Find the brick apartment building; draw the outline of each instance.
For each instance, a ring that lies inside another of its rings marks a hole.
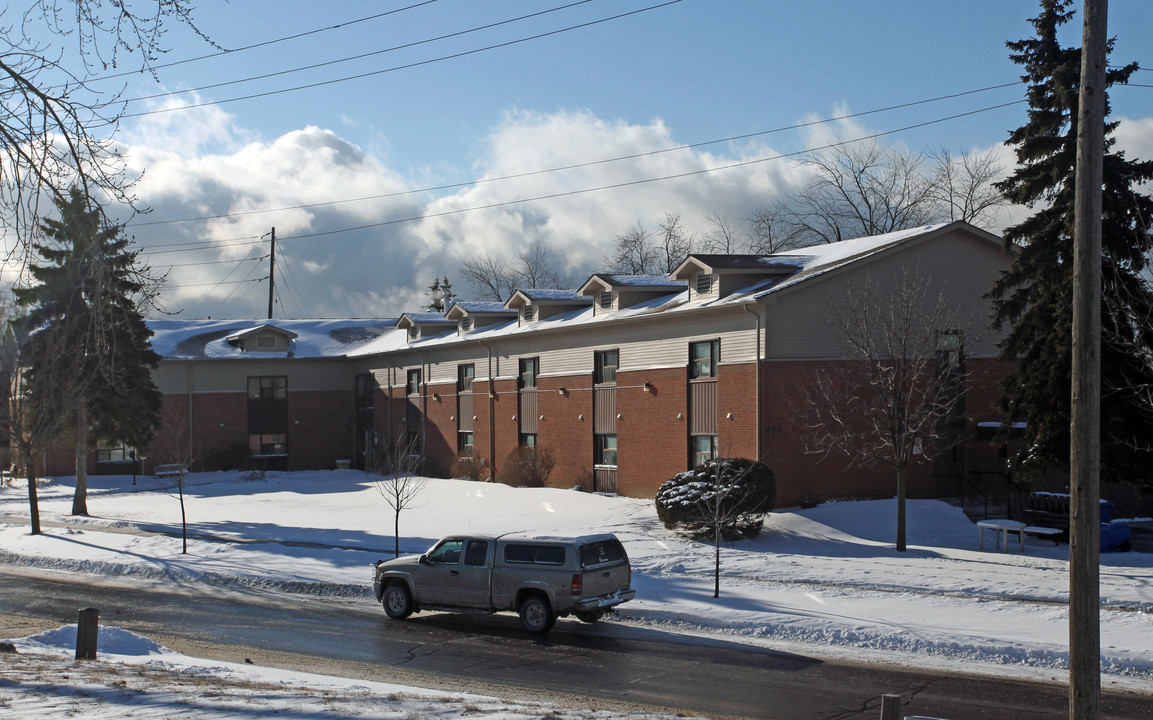
[[[806,453],[805,390],[814,369],[844,361],[843,338],[830,321],[846,290],[866,282],[892,284],[910,270],[932,282],[932,302],[940,294],[985,332],[964,343],[965,361],[974,379],[964,402],[967,442],[934,462],[916,467],[909,477],[911,497],[956,495],[961,484],[1004,469],[995,447],[977,438],[979,423],[996,423],[996,381],[1000,375],[985,294],[1009,261],[998,238],[961,221],[763,256],[692,255],[668,276],[593,275],[577,290],[521,289],[505,303],[454,302],[447,313],[409,312],[394,320],[156,321],[154,347],[165,358],[155,377],[166,399],[161,437],[193,446],[197,464],[207,469],[247,461],[290,470],[362,465],[374,447],[404,441],[422,457],[424,474],[446,477],[459,453],[473,453],[496,472],[518,446],[550,447],[558,461],[549,484],[650,498],[667,478],[712,455],[760,457],[777,473],[779,506],[832,498],[892,496],[893,472],[885,467],[846,467],[845,461]],[[116,471],[129,448],[99,448],[92,471]],[[45,453],[46,474],[70,474],[71,453]],[[144,471],[164,461],[157,452],[145,450]]]

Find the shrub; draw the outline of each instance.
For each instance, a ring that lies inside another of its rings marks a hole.
[[[451,469],[451,473],[454,478],[467,479],[475,481],[480,481],[488,478],[488,463],[485,458],[471,453],[461,453],[453,463]]]
[[[241,471],[249,469],[249,463],[250,451],[248,445],[244,443],[234,443],[221,448],[215,448],[207,453],[204,458],[203,466],[206,471],[220,471],[237,470]]]
[[[555,454],[549,447],[539,447],[535,448],[520,446],[509,453],[500,469],[498,480],[503,483],[516,487],[545,487],[556,464]]]
[[[762,463],[743,458],[720,458],[707,461],[693,470],[679,474],[662,484],[655,497],[658,516],[667,528],[687,533],[695,537],[712,537],[719,526],[722,538],[729,540],[753,537],[758,534],[763,524],[763,517],[774,507],[776,498],[775,478],[770,468]]]

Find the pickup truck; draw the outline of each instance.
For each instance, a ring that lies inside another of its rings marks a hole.
[[[512,533],[497,536],[473,535],[446,536],[424,554],[374,562],[374,592],[390,619],[401,619],[421,610],[466,610],[486,612],[517,611],[522,627],[530,633],[546,633],[558,618],[572,614],[584,622],[597,622],[608,609],[632,599],[636,592],[631,587],[631,568],[625,548],[613,534],[554,537]]]

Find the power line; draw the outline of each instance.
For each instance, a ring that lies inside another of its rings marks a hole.
[[[220,219],[266,213],[305,209],[372,200],[379,200],[499,182],[635,159],[747,139],[877,114],[999,89],[1021,85],[1021,81],[1014,81],[879,108],[786,126],[645,152],[490,178],[484,178],[417,189],[276,208],[250,210],[187,218],[130,223],[130,227],[135,227]]]
[[[120,119],[133,118],[220,105],[241,101],[260,98],[340,83],[436,63],[468,56],[515,45],[601,24],[680,3],[684,0],[669,0],[662,3],[644,8],[535,35],[440,57],[334,79],[238,97],[167,108],[163,108],[121,115]]]
[[[290,240],[320,237],[459,214],[545,200],[579,195],[608,190],[698,176],[808,154],[817,151],[841,147],[858,142],[880,138],[890,135],[1028,102],[1022,99],[910,125],[849,140],[832,143],[819,147],[743,161],[720,166],[662,176],[623,182],[514,200],[504,201],[489,204],[391,220],[328,231],[285,236],[280,240]]]
[[[224,49],[218,52],[157,65],[151,66],[150,70],[159,70],[199,61],[246,51],[333,30],[339,29],[364,22],[378,19],[438,2],[438,0],[425,0],[412,5],[336,24],[232,49]],[[99,81],[136,75],[141,71],[135,70],[91,78],[87,82]]]
[[[541,16],[591,2],[594,0],[579,0],[569,4],[501,21],[475,27],[465,30],[369,52],[305,66],[197,87],[125,99],[126,103],[138,102],[197,92],[281,76],[358,60],[465,35]]]

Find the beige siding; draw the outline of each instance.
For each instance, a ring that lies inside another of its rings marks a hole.
[[[191,361],[165,360],[153,375],[160,392],[167,394],[185,394],[189,392],[189,373],[191,372],[193,393],[233,392],[247,392],[247,377],[256,376],[286,376],[289,391],[314,391],[351,390],[355,387],[353,365],[350,361],[338,358],[320,359],[282,359],[276,360],[229,359],[225,360],[199,359]]]
[[[766,304],[766,359],[790,360],[844,356],[844,339],[833,323],[835,308],[843,305],[847,288],[862,288],[866,278],[882,287],[893,286],[900,281],[904,269],[945,283],[944,292],[960,316],[973,328],[986,328],[990,305],[980,297],[990,289],[1000,270],[1006,266],[1007,258],[994,244],[956,232],[919,245],[919,259],[911,259],[904,253],[886,256],[843,272],[829,272],[827,279],[813,279],[796,289],[783,292],[777,299]],[[998,338],[989,331],[979,333],[975,330],[967,336],[981,335],[980,342],[965,345],[970,357],[990,357],[996,354],[995,342]],[[936,294],[926,298],[926,304],[936,303]]]

